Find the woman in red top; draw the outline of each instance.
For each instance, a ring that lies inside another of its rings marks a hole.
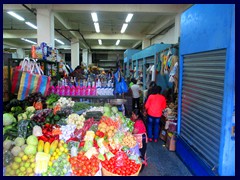
[[[137,142],[139,146],[139,150],[141,154],[140,158],[141,158],[143,162],[142,167],[140,171],[141,172],[146,164],[146,157],[147,141],[146,126],[143,120],[142,115],[139,109],[135,109],[132,111],[132,115],[131,120],[135,122],[134,125],[133,134],[136,138]]]
[[[145,105],[145,108],[147,112],[148,117],[147,128],[148,135],[149,139],[148,138],[149,142],[151,142],[153,137],[155,143],[156,142],[157,142],[160,130],[160,119],[162,115],[162,111],[166,108],[166,101],[165,97],[160,94],[162,89],[160,86],[155,86],[152,91],[153,91],[151,95],[149,96]],[[153,129],[153,133],[152,131]]]

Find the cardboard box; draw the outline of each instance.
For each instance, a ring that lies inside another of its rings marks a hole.
[[[167,138],[166,147],[167,147],[169,151],[175,151],[176,147],[176,137],[173,133],[169,132],[167,134]]]

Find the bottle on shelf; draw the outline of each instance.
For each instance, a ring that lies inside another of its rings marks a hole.
[[[60,95],[60,84],[58,80],[58,83],[55,89],[55,93],[58,95]]]
[[[65,84],[64,82],[65,86],[65,94],[66,96],[70,96],[70,88],[69,83],[68,85],[66,78],[65,80]]]

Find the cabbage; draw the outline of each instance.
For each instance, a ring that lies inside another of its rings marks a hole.
[[[17,146],[14,146],[12,150],[11,149],[11,153],[15,156],[19,156],[18,155],[21,151],[21,147]]]
[[[20,146],[24,145],[25,141],[25,139],[21,137],[17,137],[14,141],[14,142],[16,146]]]
[[[107,112],[111,112],[111,111],[110,107],[106,106],[104,106],[104,112],[106,113]]]
[[[114,106],[111,108],[112,112],[116,114],[118,112],[118,108],[115,106]]]
[[[4,113],[3,116],[3,125],[6,126],[10,125],[15,122],[16,122],[16,120],[14,116],[12,114],[8,113]]]
[[[30,145],[37,146],[38,144],[38,138],[36,136],[32,135],[28,137],[27,140],[27,144]]]
[[[111,112],[106,112],[102,115],[104,116],[111,117]]]
[[[29,145],[25,147],[24,152],[26,155],[35,155],[37,151],[37,147],[33,145]]]

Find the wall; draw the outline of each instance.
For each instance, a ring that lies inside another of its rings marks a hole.
[[[151,40],[151,44],[157,44],[163,42],[165,44],[175,44],[178,42],[176,41],[175,40],[175,27],[171,28],[165,35],[161,35],[157,36]]]
[[[181,17],[181,30],[180,53],[180,60],[179,67],[180,65],[179,88],[179,104],[181,104],[182,79],[181,77],[183,69],[183,55],[220,49],[227,49],[226,59],[224,91],[222,113],[222,123],[219,162],[218,167],[217,167],[219,175],[224,176],[235,176],[235,139],[231,138],[232,115],[234,108],[235,77],[235,12],[235,6],[228,4],[221,5],[221,4],[202,4],[198,5],[195,5],[183,13]],[[201,164],[196,159],[192,158],[186,154],[186,148],[182,148],[180,143],[177,147],[177,153],[190,168],[193,166],[190,164]],[[178,128],[178,133],[181,133],[181,105],[178,112],[179,116],[178,121],[180,125]],[[196,169],[192,169],[196,175],[203,175]],[[189,154],[195,152],[193,151],[188,151]]]

